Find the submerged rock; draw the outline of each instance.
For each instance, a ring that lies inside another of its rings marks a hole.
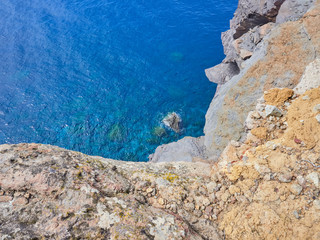
[[[172,112],[173,113],[169,113],[162,121],[164,124],[166,126],[174,131],[178,133],[179,132],[181,131],[182,124],[182,120],[179,114]]]
[[[158,137],[162,137],[166,135],[167,134],[165,129],[163,128],[164,127],[158,126],[154,128],[152,132],[153,135]]]
[[[111,128],[109,132],[108,131],[108,136],[109,140],[114,141],[122,141],[126,138],[127,132],[126,134],[126,129],[120,124],[114,124]]]

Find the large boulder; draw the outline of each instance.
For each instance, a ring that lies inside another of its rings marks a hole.
[[[178,141],[161,145],[156,149],[155,153],[149,156],[149,161],[154,162],[180,162],[178,161],[191,162],[196,158],[205,158],[205,152],[203,142],[203,137],[200,138],[186,137]]]

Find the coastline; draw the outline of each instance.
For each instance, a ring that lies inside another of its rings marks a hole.
[[[250,1],[240,0],[230,30],[224,33],[226,58],[222,64],[207,70],[207,75],[220,77],[219,89],[212,101],[206,116],[205,135],[199,138],[187,137],[177,142],[159,146],[149,162],[127,162],[91,156],[49,145],[26,143],[10,145],[0,145],[0,236],[4,239],[126,239],[207,239],[211,240],[234,239],[320,239],[320,136],[320,59],[320,1],[272,0],[261,0],[259,6]],[[235,63],[240,71],[235,75],[234,69]],[[226,39],[236,36],[232,41]]]
[[[262,96],[264,91],[276,87],[283,87],[294,88],[299,81],[307,64],[315,59],[314,46],[309,45],[307,50],[299,52],[305,61],[301,64],[295,64],[296,59],[291,59],[285,64],[288,69],[280,68],[285,60],[280,57],[275,57],[265,64],[259,64],[267,58],[273,43],[278,37],[279,31],[282,31],[281,26],[288,22],[293,22],[298,20],[315,4],[315,0],[298,1],[294,0],[264,0],[258,5],[251,1],[240,0],[233,18],[230,22],[230,29],[221,35],[222,42],[226,57],[221,63],[204,71],[209,80],[218,84],[217,90],[206,115],[206,122],[204,128],[204,136],[196,138],[186,137],[176,142],[159,146],[154,153],[149,156],[150,162],[166,162],[185,161],[201,161],[216,162],[223,150],[231,140],[238,141],[244,141],[246,134],[242,131],[245,121],[249,112],[253,110],[257,99]],[[302,37],[296,32],[296,47],[308,42],[309,36]],[[279,63],[275,68],[271,65],[274,58],[279,58]],[[291,34],[291,29],[283,29],[288,32],[283,34]],[[251,87],[252,83],[259,81],[258,85]],[[254,68],[259,68],[259,72],[254,73]],[[292,49],[282,48],[289,53]],[[249,81],[252,75],[253,80]],[[277,78],[274,82],[272,78]],[[247,92],[249,88],[251,92]]]

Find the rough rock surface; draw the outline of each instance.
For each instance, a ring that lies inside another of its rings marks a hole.
[[[239,40],[235,46],[238,56],[242,56],[240,73],[223,84],[211,104],[206,117],[205,136],[200,138],[184,138],[176,143],[160,146],[152,157],[152,161],[165,163],[131,163],[91,156],[47,145],[34,144],[0,145],[0,239],[201,239],[320,239],[320,106],[319,52],[320,48],[320,0],[311,10],[302,15],[313,1],[292,1],[286,5],[281,1],[258,1],[263,5],[254,5],[252,0],[241,0],[232,25]],[[251,31],[246,31],[250,24],[275,20],[278,11],[285,16],[285,9],[298,3],[306,4],[294,12],[300,19],[276,25],[270,22]],[[256,36],[255,31],[262,31],[263,39],[259,34],[256,47],[246,40],[248,36]],[[269,114],[270,109],[277,110],[282,114]]]
[[[257,128],[244,130],[249,132],[243,144],[232,140],[224,150],[218,162],[210,164],[202,162],[192,163],[138,163],[118,161],[90,156],[48,145],[30,144],[0,145],[0,236],[5,239],[178,239],[320,239],[320,138],[318,134],[320,130],[320,123],[315,119],[319,112],[313,110],[320,105],[320,88],[314,88],[300,95],[296,94],[277,105],[284,114],[280,117],[267,116],[262,114],[254,120]],[[277,99],[269,104],[279,103]],[[258,116],[258,110],[251,115]],[[264,98],[272,93],[266,92]]]
[[[282,5],[279,11],[276,19],[276,23],[281,23],[289,21],[294,21],[300,19],[306,12],[309,8],[316,0],[286,0]]]
[[[312,111],[313,107],[320,102],[320,88],[308,91],[297,98],[289,99],[279,106],[285,114],[281,118],[265,117],[256,120],[256,124],[264,130],[264,134],[257,137],[252,130],[243,144],[229,144],[221,156],[218,163],[218,173],[213,170],[215,174],[222,176],[229,192],[229,198],[235,198],[234,202],[225,204],[224,209],[218,218],[218,226],[226,235],[226,239],[320,239],[319,177],[320,170],[319,161],[320,139],[317,133],[320,129],[320,124],[314,117],[318,114]],[[310,96],[307,100],[304,96]]]
[[[239,74],[239,69],[236,63],[222,63],[220,64],[215,66],[211,68],[205,70],[206,75],[209,80],[219,85],[219,84],[223,84],[229,80],[235,75]]]
[[[195,164],[191,163],[161,164],[124,162],[90,156],[48,145],[26,144],[0,146],[0,239],[164,239],[220,239],[220,234],[217,230],[212,211],[208,211],[207,207],[213,203],[206,186],[211,182],[210,165],[202,163]]]
[[[309,64],[306,68],[305,73],[298,84],[295,89],[298,94],[300,94],[311,88],[316,88],[320,86],[320,80],[319,82],[320,76],[320,60],[318,57],[317,59]]]
[[[244,62],[244,67],[239,74],[220,87],[219,91],[211,103],[208,111],[206,115],[206,122],[204,130],[205,136],[205,146],[211,159],[217,157],[226,146],[230,140],[242,140],[245,136],[242,131],[244,123],[249,112],[253,110],[257,100],[262,96],[264,91],[275,87],[288,88],[294,88],[299,82],[308,64],[315,60],[319,51],[320,35],[320,16],[320,11],[319,2],[315,7],[307,13],[298,21],[284,23],[274,27],[271,31],[258,46],[251,58]]]
[[[149,161],[154,162],[175,162],[179,161],[190,162],[195,161],[199,158],[205,158],[205,151],[203,148],[204,144],[203,143],[203,137],[200,138],[186,137],[178,141],[168,144],[164,144],[160,146],[156,149],[155,153],[149,156]]]
[[[269,1],[261,0],[257,1],[247,0],[241,0],[231,24],[231,29],[222,35],[223,44],[225,49],[226,58],[223,63],[206,71],[208,78],[219,84],[216,94],[210,105],[206,115],[206,122],[204,130],[204,146],[199,146],[206,151],[198,157],[210,160],[216,160],[230,140],[243,140],[246,134],[242,130],[249,112],[253,110],[257,100],[262,96],[264,91],[273,88],[294,88],[299,82],[307,65],[314,61],[319,53],[320,44],[320,15],[319,2],[286,0],[287,4],[283,8],[294,5],[298,9],[294,19],[302,17],[298,20],[278,24],[274,23],[283,5],[283,1]],[[263,25],[259,24],[255,25],[246,23],[257,23],[255,16],[261,16],[269,21]],[[308,71],[311,76],[305,77],[307,82],[320,71],[312,66],[313,72]],[[180,145],[175,144],[171,147],[169,143],[165,148],[171,150],[172,156]],[[240,70],[238,75],[236,71],[230,69],[230,64],[236,64]],[[236,31],[245,32],[235,40],[233,36]],[[313,80],[316,87],[317,81]],[[285,15],[284,11],[280,14]],[[200,142],[195,138],[194,141]],[[193,148],[192,152],[196,152]]]

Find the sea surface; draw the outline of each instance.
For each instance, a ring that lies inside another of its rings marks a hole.
[[[145,161],[158,145],[178,140],[186,136],[202,136],[206,111],[214,95],[216,86],[205,78],[204,69],[219,63],[224,57],[220,36],[221,32],[227,30],[238,0],[49,0],[1,0],[0,9],[0,144],[28,142],[51,144],[92,155],[98,155],[109,158],[134,161]],[[181,133],[176,133],[165,128],[161,121],[168,113],[174,111],[181,115],[183,122],[183,129]]]

